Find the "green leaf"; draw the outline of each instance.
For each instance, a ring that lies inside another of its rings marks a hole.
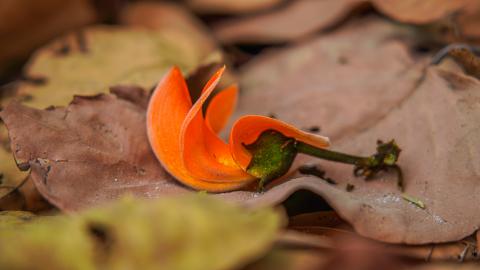
[[[128,198],[109,205],[72,216],[61,216],[46,218],[33,223],[27,223],[19,228],[8,228],[0,231],[0,239],[9,245],[0,245],[0,269],[203,269],[207,270],[226,269],[242,266],[265,253],[272,243],[281,224],[281,217],[269,209],[249,210],[228,204],[205,195],[196,194],[182,197],[174,197],[157,200],[143,201]]]

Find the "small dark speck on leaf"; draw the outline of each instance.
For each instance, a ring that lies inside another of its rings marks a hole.
[[[352,184],[348,183],[346,186],[346,191],[349,192],[353,191],[355,188],[356,187]]]
[[[301,174],[307,175],[311,175],[316,176],[324,180],[328,183],[334,185],[338,184],[332,179],[328,177],[325,177],[325,171],[318,168],[317,166],[313,165],[302,165],[304,166],[300,166],[299,169],[298,169]]]
[[[17,166],[21,171],[25,171],[29,169],[30,169],[30,164],[27,162],[23,162],[25,163],[21,163],[17,164]]]
[[[89,52],[88,51],[87,40],[83,31],[77,31],[75,35],[76,39],[80,52],[85,53]]]
[[[20,216],[20,219],[24,221],[31,221],[33,218],[33,216]]]
[[[349,61],[348,60],[345,56],[339,56],[338,59],[338,63],[342,65],[344,65],[348,64]]]
[[[107,226],[99,223],[91,223],[87,225],[87,229],[90,234],[98,245],[102,250],[108,253],[110,250],[113,243],[113,238]]]
[[[321,128],[318,126],[310,126],[312,127],[308,127],[306,130],[312,133],[317,133],[321,131]]]
[[[24,102],[28,102],[33,100],[33,96],[28,94],[20,96],[20,101]]]
[[[326,177],[327,178],[323,178],[326,182],[332,185],[336,185],[337,184],[336,181],[335,182],[332,178]]]
[[[274,113],[270,113],[269,115],[268,113],[268,117],[273,119],[277,119],[276,115]]]
[[[4,174],[2,173],[0,173],[0,186],[3,182]]]
[[[22,75],[20,79],[21,81],[35,85],[39,86],[44,85],[48,82],[48,79],[45,77],[40,76]]]
[[[63,56],[68,55],[71,49],[68,43],[66,42],[65,42],[58,48],[56,48],[54,52],[56,56]]]

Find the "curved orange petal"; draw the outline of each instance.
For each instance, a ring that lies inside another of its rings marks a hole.
[[[205,102],[219,81],[225,67],[223,67],[215,73],[205,86],[200,97],[192,107],[188,113],[182,126],[180,142],[181,152],[183,155],[183,164],[190,174],[207,182],[228,183],[237,185],[242,184],[246,184],[255,179],[254,177],[248,174],[237,165],[233,159],[228,145],[217,136],[212,129],[208,127],[202,113],[202,106]]]
[[[263,131],[271,129],[275,130],[289,137],[292,137],[298,140],[312,145],[317,147],[324,148],[329,146],[329,138],[301,131],[295,127],[278,120],[263,116],[253,115],[246,115],[248,116],[241,117],[234,125],[231,131],[230,138],[230,149],[235,161],[236,161],[245,171],[251,159],[250,153],[244,148],[242,144],[246,144],[247,145],[253,143]]]
[[[207,126],[211,128],[213,132],[218,134],[225,126],[227,124],[228,120],[233,113],[237,102],[238,93],[238,89],[237,85],[232,85],[221,91],[213,97],[208,106],[205,114],[205,118]]]
[[[147,128],[148,138],[153,151],[158,159],[166,170],[179,181],[191,187],[198,189],[212,191],[222,191],[231,190],[242,186],[237,183],[209,183],[193,176],[185,167],[182,159],[180,143],[180,137],[182,125],[188,113],[192,106],[186,83],[179,69],[177,68],[172,68],[156,88],[150,100],[147,112]],[[200,155],[197,159],[201,159]]]

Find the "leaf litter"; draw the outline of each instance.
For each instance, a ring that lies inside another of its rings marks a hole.
[[[461,157],[462,150],[476,148],[475,129],[475,98],[478,81],[469,77],[447,71],[430,68],[425,79],[418,85],[420,67],[405,95],[391,103],[389,110],[384,111],[384,116],[350,136],[338,140],[336,148],[364,155],[372,146],[371,138],[396,138],[400,145],[406,145],[399,163],[405,168],[407,194],[424,199],[427,210],[419,209],[402,200],[392,180],[364,182],[351,176],[349,170],[344,170],[342,166],[328,163],[322,164],[329,176],[339,182],[335,187],[312,177],[304,177],[281,184],[262,194],[241,191],[216,195],[229,200],[240,201],[248,205],[272,205],[280,203],[296,190],[309,189],[323,196],[334,209],[362,235],[388,242],[417,244],[458,240],[473,233],[479,225],[471,213],[475,194],[470,193],[475,175],[475,162],[478,158],[473,151],[470,157]],[[46,110],[31,109],[17,103],[12,103],[0,114],[9,129],[16,159],[20,164],[27,163],[32,167],[32,178],[40,191],[48,200],[61,209],[71,211],[83,208],[116,198],[128,192],[145,197],[156,197],[188,191],[169,176],[159,165],[151,153],[145,136],[144,109],[140,106],[112,95],[101,95],[93,97],[76,97],[69,107]],[[314,125],[322,124],[329,133],[324,123],[329,119],[304,107],[303,110],[316,116]],[[399,44],[382,43],[404,56],[408,56]],[[355,190],[349,192],[345,190],[345,183],[355,183]],[[331,105],[344,98],[329,98]],[[30,137],[31,130],[37,130],[35,138]],[[382,98],[382,94],[375,94],[370,99]],[[465,171],[458,170],[466,167],[473,169]],[[419,145],[412,149],[409,145]],[[451,197],[452,192],[459,195]],[[436,146],[437,141],[443,148]],[[298,125],[299,121],[290,121]],[[389,178],[388,174],[381,178]]]
[[[478,81],[474,79],[443,67],[425,69],[425,64],[409,51],[409,44],[396,40],[400,31],[389,26],[377,27],[383,31],[372,31],[374,23],[364,20],[356,31],[361,33],[347,42],[347,32],[340,34],[344,29],[356,29],[348,25],[317,39],[322,49],[312,55],[305,53],[304,58],[322,59],[316,62],[300,61],[294,68],[307,72],[305,77],[320,77],[311,80],[317,85],[342,84],[328,79],[328,70],[308,73],[310,67],[319,65],[333,55],[339,65],[363,63],[380,66],[375,70],[380,76],[369,80],[375,82],[392,67],[381,69],[382,61],[375,62],[375,58],[385,58],[394,63],[399,71],[377,86],[387,89],[368,96],[373,100],[383,100],[370,106],[381,112],[379,117],[368,113],[368,105],[358,110],[356,114],[369,123],[339,123],[332,130],[329,117],[321,115],[311,122],[311,115],[317,116],[315,109],[329,103],[306,109],[294,107],[283,114],[273,110],[264,114],[276,114],[283,120],[290,117],[295,124],[306,122],[304,127],[321,126],[323,131],[334,133],[335,148],[361,153],[372,152],[372,137],[395,137],[417,148],[406,147],[400,159],[401,165],[406,168],[407,194],[424,202],[426,207],[422,209],[402,198],[402,194],[396,191],[390,173],[369,182],[354,178],[338,164],[322,163],[321,167],[339,183],[334,187],[314,177],[301,177],[297,174],[288,178],[300,178],[284,183],[279,182],[264,194],[242,191],[215,195],[225,199],[256,207],[279,204],[298,190],[311,190],[324,198],[342,218],[351,224],[360,235],[388,242],[416,244],[459,240],[478,229],[478,222],[472,204],[476,201],[474,179],[478,178],[476,164],[479,158],[473,150],[477,148],[475,125]],[[94,157],[100,166],[109,167],[100,176],[99,184],[87,180],[88,193],[73,182],[89,179],[96,165],[87,161],[80,170],[75,163],[65,166],[67,170],[80,171],[86,170],[89,177],[75,177],[71,180],[57,173],[63,160],[57,156],[78,157],[74,153],[55,151],[60,146],[53,142],[47,143],[45,154],[31,145],[46,141],[36,138],[29,143],[18,124],[13,126],[15,138],[26,151],[16,156],[22,165],[32,166],[32,179],[45,197],[64,210],[73,211],[101,204],[129,193],[142,197],[155,197],[190,192],[172,179],[161,168],[148,171],[147,187],[137,180],[139,170],[123,179],[115,177],[108,160],[123,164],[118,169],[128,171],[144,161],[137,161],[141,155],[150,163],[151,155],[140,142],[139,154],[133,159],[126,158],[133,152],[130,144],[135,136],[143,137],[144,127],[133,125],[137,132],[128,131],[130,138],[112,139],[112,145],[121,145],[122,153],[114,152],[115,157],[108,155],[110,146],[105,141],[95,144],[91,138],[86,140],[91,153],[84,151],[84,157]],[[62,122],[53,111],[66,116],[72,113],[77,119],[85,119],[80,130],[95,135],[101,134],[107,138],[108,129],[114,130],[124,124],[98,109],[112,103],[125,108],[112,110],[120,115],[127,115],[127,120],[140,119],[146,103],[148,86],[125,88],[112,88],[113,93],[94,97],[77,97],[68,108],[52,108],[48,111],[29,109],[13,102],[10,113],[17,110],[34,119],[26,121],[41,130],[41,137],[59,139],[59,131],[44,132],[41,121],[53,122],[55,128],[68,126],[66,121]],[[310,39],[280,51],[263,53],[243,69],[242,84],[247,84],[242,97],[255,96],[258,91],[270,91],[271,96],[282,86],[275,82],[275,78],[291,80],[291,89],[302,89],[303,85],[288,77],[289,68],[269,74],[268,69],[282,66],[283,62],[270,59],[281,58],[316,42],[317,38]],[[461,249],[461,259],[474,256],[475,248],[464,248],[461,241],[451,248],[431,249],[427,246],[418,246],[424,258],[456,259],[452,256]],[[434,19],[422,15],[425,21],[443,19],[459,11],[455,3],[450,6],[444,5],[430,14]],[[295,254],[290,250],[275,258],[295,262],[307,258],[317,266],[324,266],[325,260],[314,260],[305,253]],[[392,78],[396,75],[401,77],[400,82],[407,82],[406,90],[393,99],[387,98],[391,83],[398,89],[405,89]],[[345,77],[361,86],[362,92],[372,93],[360,78],[369,76],[353,74]],[[119,193],[105,191],[107,180],[122,182]],[[98,118],[106,124],[105,131],[88,122]],[[257,87],[244,77],[250,72],[252,78],[262,83]],[[345,44],[360,44],[360,58],[354,52],[357,48],[349,48]],[[472,14],[473,20],[459,20],[461,29],[476,20]],[[337,87],[334,92],[349,98],[348,92]],[[263,76],[255,67],[267,62]],[[148,27],[159,22],[145,20],[139,23]],[[339,105],[339,109],[330,109],[334,116],[346,108]],[[103,197],[92,194],[95,188],[107,194]],[[331,104],[340,102],[338,96],[328,97]],[[362,44],[363,36],[373,37],[371,42]],[[424,23],[403,18],[396,18],[413,24]],[[404,12],[400,16],[417,16],[415,12]],[[320,96],[301,103],[303,105],[324,97]],[[306,116],[293,115],[297,111],[305,111]],[[408,9],[409,2],[397,2],[402,5]],[[288,100],[283,93],[277,101]],[[305,76],[302,72],[296,70],[295,76]],[[82,197],[72,191],[78,187]],[[74,197],[78,202],[64,203]],[[345,57],[337,51],[353,54]],[[471,8],[468,13],[474,14],[478,10]],[[153,182],[167,184],[154,187]],[[107,82],[102,89],[106,90],[111,83]],[[341,70],[333,67],[334,75]],[[321,231],[311,227],[310,232]],[[63,105],[71,99],[65,97]],[[335,44],[335,37],[342,41]],[[295,93],[286,91],[289,97]],[[468,152],[468,158],[460,154]],[[346,190],[354,184],[354,190]],[[359,64],[356,71],[363,70]],[[374,51],[381,51],[378,57]],[[471,32],[469,38],[476,37]],[[273,253],[279,254],[276,247]],[[296,264],[307,269],[306,265]],[[331,25],[337,25],[341,19]],[[422,12],[422,6],[417,11]]]

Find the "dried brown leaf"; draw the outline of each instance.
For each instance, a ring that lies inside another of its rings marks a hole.
[[[145,124],[145,109],[142,102],[135,104],[112,95],[104,94],[92,97],[76,97],[68,107],[43,110],[29,108],[16,102],[11,103],[0,114],[8,129],[17,162],[31,167],[31,177],[41,194],[53,204],[63,210],[75,210],[98,204],[118,197],[128,192],[141,197],[157,197],[171,193],[180,193],[188,191],[179,185],[165,172],[151,152],[146,135]]]
[[[448,242],[462,239],[476,231],[480,225],[476,207],[479,170],[478,166],[480,158],[476,150],[480,147],[479,135],[480,99],[480,83],[471,77],[439,69],[431,68],[422,82],[407,100],[393,110],[375,125],[354,137],[346,138],[336,145],[336,150],[363,155],[369,154],[375,146],[374,140],[394,138],[403,149],[399,164],[404,170],[406,193],[425,202],[424,210],[404,200],[395,183],[396,177],[394,173],[384,175],[374,181],[365,182],[352,176],[351,168],[326,161],[323,166],[329,175],[339,183],[334,186],[312,177],[295,179],[275,187],[258,197],[246,192],[237,192],[224,195],[236,200],[252,205],[276,204],[284,200],[295,191],[305,189],[315,192],[324,198],[344,220],[348,221],[359,234],[385,242],[415,244]],[[350,193],[345,190],[345,184],[356,182],[356,189]]]
[[[396,30],[394,25],[374,19],[366,19],[335,32],[300,45],[263,55],[249,63],[243,70],[241,78],[242,93],[240,97],[237,115],[252,114],[270,115],[307,130],[312,127],[320,127],[322,134],[336,140],[342,137],[349,137],[370,126],[390,112],[393,107],[408,98],[423,75],[424,64],[411,56],[406,45],[392,38]]]

